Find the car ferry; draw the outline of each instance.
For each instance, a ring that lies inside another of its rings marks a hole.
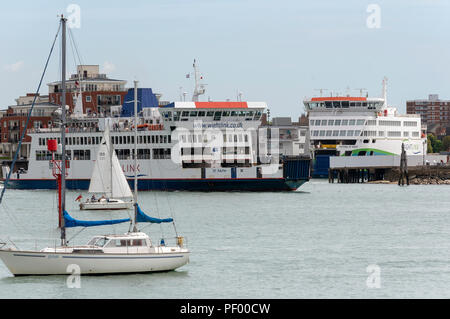
[[[386,78],[383,82],[383,98],[363,96],[340,96],[318,97],[309,98],[304,100],[304,105],[308,114],[309,120],[310,139],[315,157],[313,177],[328,177],[329,156],[364,156],[387,155],[400,155],[404,143],[406,155],[426,155],[426,136],[422,131],[420,115],[411,114],[405,115],[399,114],[396,108],[387,106],[386,93]]]

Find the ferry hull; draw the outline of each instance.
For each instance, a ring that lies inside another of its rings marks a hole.
[[[138,187],[140,191],[148,191],[152,190],[167,191],[294,191],[304,184],[308,179],[265,178],[255,178],[253,179],[158,179],[142,179],[138,180]],[[56,189],[56,180],[11,179],[8,183],[8,188],[17,189]],[[87,190],[89,187],[90,179],[80,179],[78,180],[70,179],[66,181],[66,189],[77,190]],[[129,180],[130,186],[133,187],[131,179]]]
[[[65,253],[56,253],[8,250],[0,250],[0,257],[11,273],[16,276],[25,275],[69,275],[73,273],[73,269],[72,264],[78,266],[81,275],[96,274],[140,273],[175,270],[189,262],[189,252],[168,253],[130,254],[87,254]]]

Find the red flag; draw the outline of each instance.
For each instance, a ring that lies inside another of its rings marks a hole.
[[[81,194],[74,200],[76,201],[80,201],[82,199],[82,195]]]

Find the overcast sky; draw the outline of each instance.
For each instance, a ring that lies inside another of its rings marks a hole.
[[[334,93],[359,95],[359,88],[367,89],[369,96],[380,97],[383,76],[388,77],[388,102],[404,113],[406,99],[427,98],[429,93],[439,94],[442,99],[450,99],[450,18],[450,1],[441,0],[355,1],[210,0],[93,1],[14,1],[2,2],[0,13],[0,88],[0,109],[13,104],[16,97],[36,90],[42,70],[58,25],[58,13],[73,14],[67,10],[71,3],[80,7],[80,28],[71,28],[84,64],[98,64],[110,77],[127,80],[130,87],[134,79],[140,80],[140,87],[150,87],[163,95],[162,99],[171,101],[179,100],[181,86],[191,98],[194,80],[186,78],[186,74],[192,71],[192,61],[196,58],[208,89],[202,100],[236,100],[238,91],[242,92],[242,100],[267,102],[273,116],[287,116],[298,117],[304,110],[302,101],[305,97],[318,96],[320,88],[327,89],[326,94]],[[55,54],[45,79],[45,84],[59,79],[59,57]],[[69,44],[68,73],[75,73],[75,64]],[[40,94],[48,94],[48,87],[44,84]]]

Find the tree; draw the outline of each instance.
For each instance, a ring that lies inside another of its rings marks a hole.
[[[442,141],[443,143],[443,151],[449,151],[450,149],[450,136],[445,136]]]
[[[428,138],[428,152],[431,153],[438,153],[443,149],[443,145],[442,141],[438,140],[433,134],[429,134],[427,138]],[[430,150],[430,145],[431,147],[431,152],[429,152]]]
[[[428,135],[427,140],[427,153],[433,153],[433,149],[432,147],[431,140]]]

